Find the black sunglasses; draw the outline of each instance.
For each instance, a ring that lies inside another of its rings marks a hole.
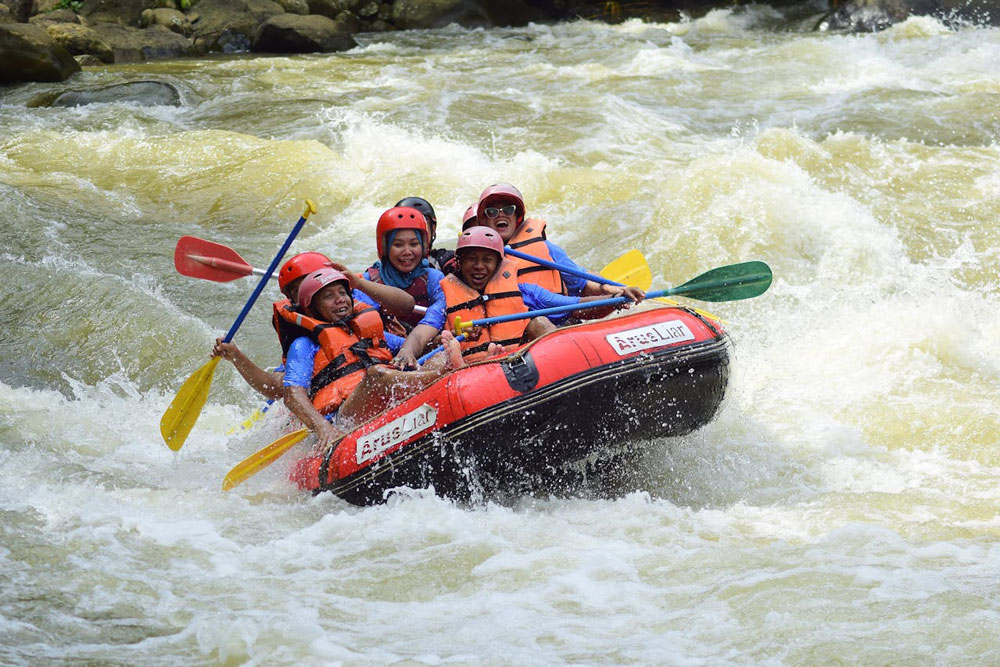
[[[487,207],[484,211],[487,218],[497,218],[501,213],[506,216],[512,216],[515,212],[517,208],[513,203],[499,208],[495,207]]]

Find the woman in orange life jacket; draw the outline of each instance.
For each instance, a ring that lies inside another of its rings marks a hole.
[[[427,222],[429,233],[429,238],[427,244],[428,250],[425,256],[431,267],[447,274],[453,272],[456,266],[454,260],[454,251],[447,249],[433,247],[436,239],[436,231],[437,223],[435,211],[428,201],[420,197],[405,197],[396,203],[393,207],[406,207],[415,208],[423,214]]]
[[[516,270],[516,265],[504,256],[504,245],[499,233],[489,227],[473,226],[463,232],[458,241],[457,250],[459,272],[446,277],[441,284],[446,296],[448,324],[454,324],[456,316],[466,322],[488,317],[526,312],[552,307],[581,304],[605,298],[605,296],[573,297],[557,294],[532,283],[520,282]],[[503,353],[505,346],[517,346],[555,329],[555,325],[547,318],[543,316],[494,324],[481,329],[477,327],[467,332],[467,339],[461,342],[461,353],[467,362]],[[634,302],[640,302],[645,296],[641,289],[630,287],[622,290],[622,294]]]
[[[477,219],[480,225],[488,226],[498,232],[506,245],[512,249],[572,268],[581,269],[567,255],[564,250],[546,238],[546,221],[525,217],[525,205],[521,192],[511,184],[499,183],[488,187],[481,193],[477,206]],[[550,291],[570,296],[600,296],[604,297],[624,295],[625,287],[603,284],[580,277],[550,269],[526,260],[510,257],[517,267],[518,281],[536,284]],[[565,319],[567,315],[558,317],[554,321]]]
[[[223,343],[221,337],[217,339],[211,356],[220,356],[231,362],[248,384],[266,398],[273,400],[281,399],[284,394],[282,384],[285,360],[289,347],[295,339],[310,333],[295,323],[294,315],[298,313],[297,294],[299,286],[307,275],[322,268],[335,267],[345,269],[320,252],[305,252],[297,254],[285,262],[278,271],[279,289],[286,298],[272,303],[272,324],[276,331],[282,350],[282,362],[273,373],[259,367],[244,354],[235,343]],[[412,312],[412,297],[397,290],[388,290],[383,286],[358,279],[351,285],[362,293],[366,293],[386,304],[386,308],[396,312]]]
[[[444,276],[441,271],[430,267],[426,256],[429,231],[426,218],[419,210],[409,207],[394,207],[381,214],[376,227],[376,243],[379,260],[364,273],[369,280],[403,290],[412,296],[416,304],[427,309],[423,312],[383,318],[387,330],[407,338],[392,363],[397,368],[417,368],[416,359],[444,325],[445,300],[440,284]],[[359,299],[379,310],[379,305],[360,295]]]

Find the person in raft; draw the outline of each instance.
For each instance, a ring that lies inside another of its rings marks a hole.
[[[433,247],[436,237],[437,221],[435,211],[428,201],[420,197],[405,197],[396,203],[394,207],[408,207],[417,209],[425,216],[429,230],[429,238],[427,242],[428,252],[424,255],[431,267],[447,274],[454,272],[457,267],[454,260],[455,253],[451,250]]]
[[[478,225],[477,216],[477,207],[475,204],[469,207],[468,207],[463,215],[462,230],[463,232],[470,227]]]
[[[477,223],[494,229],[511,249],[572,268],[581,270],[568,256],[562,248],[548,240],[546,236],[546,222],[540,219],[526,218],[523,196],[515,186],[505,183],[500,183],[489,186],[481,193],[477,206]],[[516,266],[518,281],[537,285],[555,293],[571,296],[592,296],[611,297],[624,295],[625,287],[600,283],[545,267],[527,260],[508,257]],[[557,322],[569,317],[565,315],[552,319]]]
[[[519,281],[515,262],[505,256],[503,240],[498,232],[486,226],[473,226],[463,232],[457,243],[458,273],[447,276],[441,283],[445,296],[448,323],[453,324],[457,316],[464,322],[490,317],[520,313],[552,307],[581,304],[606,298],[602,295],[583,297],[561,295],[532,283]],[[460,342],[461,356],[466,363],[505,353],[505,347],[519,345],[554,330],[555,326],[549,318],[541,316],[493,324],[483,328],[476,327],[466,332],[466,339]],[[644,292],[635,286],[621,289],[621,295],[636,303],[645,298]],[[447,330],[442,335],[444,345],[455,367],[454,342]],[[600,309],[607,315],[614,307]]]
[[[301,312],[297,302],[298,288],[307,275],[323,268],[341,267],[324,254],[317,252],[306,252],[297,254],[285,262],[278,271],[279,288],[285,298],[272,304],[272,323],[280,342],[282,364],[272,372],[259,367],[243,353],[235,343],[223,343],[223,337],[217,338],[211,356],[219,356],[231,362],[244,379],[250,386],[269,400],[278,400],[284,397],[283,378],[288,350],[294,340],[310,333],[296,322],[296,316]],[[374,302],[382,303],[391,312],[412,313],[413,301],[409,295],[388,289],[371,281],[358,280],[359,295],[365,294]]]
[[[376,226],[376,248],[380,259],[364,273],[365,277],[374,282],[403,290],[412,296],[420,310],[397,316],[382,315],[386,330],[408,338],[393,363],[398,368],[416,367],[416,359],[444,324],[444,295],[439,285],[444,276],[441,271],[431,267],[427,258],[429,230],[426,218],[418,209],[407,207],[393,207],[381,215]],[[358,297],[379,310],[379,306],[374,300]]]
[[[316,451],[324,452],[352,428],[411,395],[439,377],[448,364],[419,372],[401,372],[390,367],[389,362],[403,343],[402,338],[384,330],[381,316],[371,305],[354,297],[358,290],[351,287],[364,279],[339,269],[325,268],[305,276],[298,290],[299,313],[296,323],[310,333],[294,340],[289,349],[283,381],[285,406],[317,435]],[[330,422],[336,417],[336,426]]]

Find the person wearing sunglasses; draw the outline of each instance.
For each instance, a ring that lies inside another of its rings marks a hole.
[[[523,196],[516,186],[505,183],[498,183],[490,186],[481,193],[477,207],[477,223],[491,228],[498,233],[509,248],[571,268],[583,270],[570,259],[564,250],[546,238],[546,220],[526,217]],[[599,283],[577,276],[557,271],[526,260],[510,257],[511,261],[516,263],[518,281],[535,284],[551,292],[568,296],[618,296],[624,294],[624,287]],[[567,319],[567,315],[553,318],[557,322]]]

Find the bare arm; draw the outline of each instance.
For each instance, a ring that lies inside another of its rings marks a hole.
[[[313,405],[304,387],[296,386],[284,387],[284,403],[289,410],[302,421],[305,426],[316,433],[317,439],[316,447],[318,451],[323,451],[334,444],[343,434],[333,427]]]
[[[387,314],[399,316],[405,316],[411,314],[415,305],[413,296],[400,289],[368,280],[352,272],[342,265],[334,262],[332,266],[346,274],[352,289],[358,289],[380,304]]]
[[[250,386],[265,397],[271,399],[280,399],[283,395],[281,383],[283,374],[277,374],[269,372],[256,365],[233,343],[223,343],[219,337],[213,350],[212,356],[221,356],[232,363],[236,369]]]

